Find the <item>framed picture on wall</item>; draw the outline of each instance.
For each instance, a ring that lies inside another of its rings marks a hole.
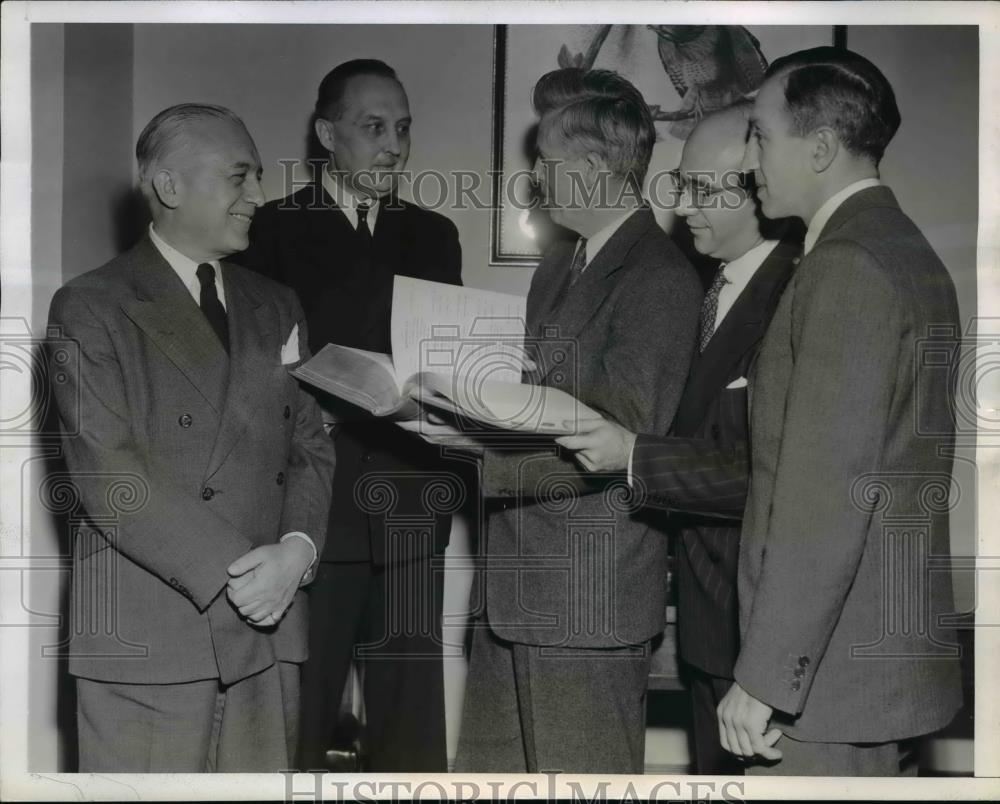
[[[832,44],[845,45],[845,26],[539,25],[496,25],[495,30],[492,171],[491,265],[535,265],[541,254],[539,225],[546,216],[535,208],[530,169],[533,161],[535,116],[530,98],[537,78],[551,70],[569,66],[612,69],[626,76],[644,95],[656,119],[657,135],[649,176],[662,175],[678,165],[683,141],[702,114],[727,105],[757,87],[769,61],[799,49]],[[658,216],[662,224],[668,212],[660,209]]]

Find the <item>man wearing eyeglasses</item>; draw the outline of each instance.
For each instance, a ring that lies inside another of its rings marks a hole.
[[[698,252],[721,261],[702,304],[699,345],[669,437],[634,434],[610,420],[596,419],[585,424],[578,435],[558,439],[563,446],[577,451],[576,458],[588,471],[628,471],[631,484],[645,494],[647,504],[672,509],[671,530],[678,535],[678,608],[679,652],[688,677],[692,696],[696,771],[702,774],[731,775],[743,772],[740,763],[720,746],[716,707],[730,686],[739,643],[736,586],[740,523],[747,492],[747,377],[765,330],[800,252],[796,242],[766,238],[748,178],[739,172],[746,141],[750,102],[723,110],[703,119],[686,141],[675,181],[681,193],[677,213],[685,219]]]

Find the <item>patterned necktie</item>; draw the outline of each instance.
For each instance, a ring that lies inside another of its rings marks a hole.
[[[720,292],[723,286],[730,283],[724,274],[725,262],[718,269],[713,282],[703,300],[700,319],[700,351],[704,351],[712,337],[714,333]]]
[[[229,341],[226,311],[218,297],[215,278],[216,274],[215,268],[209,263],[198,264],[196,275],[201,285],[200,298],[200,306],[209,323],[225,350],[229,354]]]
[[[356,208],[358,218],[358,222],[356,231],[363,249],[366,251],[371,248],[372,240],[372,233],[367,220],[367,217],[372,205],[369,203],[359,203]]]
[[[586,238],[581,237],[578,242],[578,246],[570,270],[570,281],[569,286],[573,287],[577,282],[581,276],[586,266]]]

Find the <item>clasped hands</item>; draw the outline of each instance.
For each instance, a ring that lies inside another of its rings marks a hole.
[[[277,624],[291,604],[303,576],[313,559],[313,554],[308,544],[301,538],[290,538],[282,542],[253,548],[226,568],[230,577],[227,587],[227,596],[243,617],[252,625],[259,627],[269,627]]]
[[[773,746],[783,734],[779,728],[768,729],[768,723],[773,713],[773,709],[744,690],[738,683],[734,682],[717,707],[717,713],[721,747],[743,759],[749,759],[757,756],[773,761],[782,759],[782,752]]]

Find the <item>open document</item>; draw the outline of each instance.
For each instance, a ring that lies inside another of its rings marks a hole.
[[[525,298],[516,296],[399,276],[395,277],[391,321],[392,356],[330,343],[292,373],[298,378],[380,417],[412,418],[420,414],[418,401],[497,428],[551,434],[568,433],[564,422],[597,414],[561,390],[521,383],[524,348]]]

